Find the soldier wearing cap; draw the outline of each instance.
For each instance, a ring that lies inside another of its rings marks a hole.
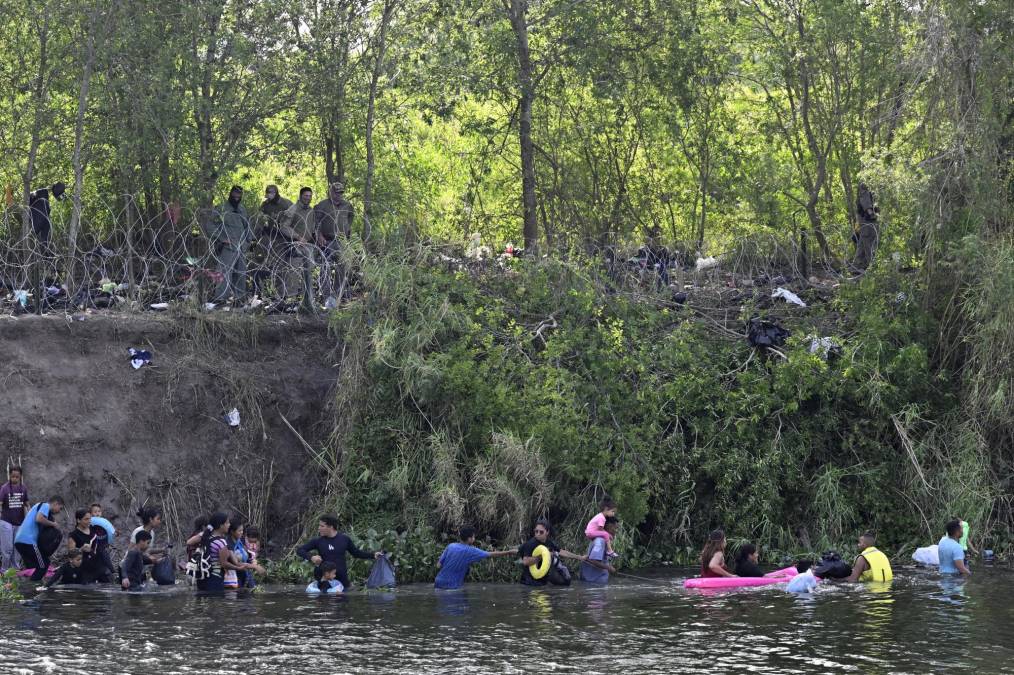
[[[353,207],[344,197],[344,186],[340,181],[330,184],[328,196],[314,207],[315,233],[316,244],[322,252],[321,291],[325,299],[325,306],[332,309],[337,305],[338,299],[335,284],[336,277],[342,272],[338,259],[343,242],[350,237],[354,213]]]

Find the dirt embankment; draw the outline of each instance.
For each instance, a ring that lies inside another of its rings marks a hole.
[[[198,514],[221,508],[239,513],[261,526],[276,547],[290,543],[302,530],[301,514],[311,505],[317,488],[313,460],[304,442],[320,448],[333,425],[332,394],[336,370],[332,353],[334,341],[321,323],[225,316],[65,316],[0,318],[0,461],[22,463],[33,502],[58,493],[67,503],[59,524],[69,531],[74,510],[99,500],[121,538],[138,524],[134,514],[143,502],[163,507],[166,521],[162,535],[178,541]],[[152,362],[136,370],[130,364],[129,347],[151,351]],[[241,426],[231,428],[224,415],[235,407],[240,412]]]

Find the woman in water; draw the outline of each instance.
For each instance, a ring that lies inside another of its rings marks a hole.
[[[67,546],[70,550],[80,550],[82,557],[80,568],[86,584],[95,581],[102,577],[101,581],[107,581],[105,571],[105,565],[102,559],[98,554],[98,528],[91,525],[91,519],[92,515],[90,509],[78,509],[75,513],[75,529],[69,534]]]
[[[161,526],[162,520],[162,510],[154,507],[141,507],[137,513],[141,521],[141,525],[131,532],[130,543],[136,543],[136,535],[143,530],[148,532],[152,538],[149,547],[154,549],[155,545],[155,529]]]
[[[723,530],[719,529],[712,531],[701,555],[701,576],[705,578],[722,577],[734,577],[737,576],[726,569],[724,552],[726,545],[726,538]]]
[[[556,585],[570,585],[571,580],[569,571],[556,557],[567,557],[582,560],[586,558],[572,554],[560,548],[551,538],[551,528],[548,520],[540,519],[535,524],[532,537],[518,549],[518,555],[522,558],[523,567],[521,583],[526,585],[537,586],[543,586],[549,583]],[[541,556],[534,556],[535,549],[544,545],[551,555],[549,571],[542,577],[537,580],[531,573],[530,566],[541,564]]]
[[[234,570],[234,575],[227,572],[224,578],[224,588],[248,588],[253,587],[253,571],[263,573],[263,569],[252,561],[252,557],[246,546],[245,531],[245,526],[238,515],[234,515],[227,536],[227,541],[232,557],[232,562],[242,569]]]
[[[251,569],[260,569],[255,565],[248,563],[241,565],[236,564],[226,538],[231,526],[228,514],[221,512],[216,512],[209,518],[209,522],[203,533],[200,546],[203,553],[202,568],[206,568],[199,577],[197,581],[198,590],[206,592],[222,592],[225,588],[225,576],[228,571],[237,571]]]
[[[735,575],[741,577],[762,577],[764,575],[758,565],[759,557],[759,552],[757,546],[752,543],[745,543],[739,549],[736,556]]]

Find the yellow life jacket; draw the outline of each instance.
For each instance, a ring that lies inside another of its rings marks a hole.
[[[861,552],[860,556],[864,557],[867,563],[867,568],[860,576],[859,580],[863,582],[884,581],[889,581],[893,579],[893,571],[889,561],[886,555],[874,547],[869,547]]]

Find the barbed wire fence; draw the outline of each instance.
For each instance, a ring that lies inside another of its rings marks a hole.
[[[69,241],[70,209],[51,209],[49,237],[40,237],[32,225],[29,206],[15,205],[3,210],[0,226],[0,313],[45,313],[117,308],[121,311],[163,311],[172,303],[192,302],[196,308],[206,307],[222,279],[222,256],[208,236],[214,212],[208,207],[187,212],[165,208],[157,217],[146,217],[138,206],[139,196],[126,194],[115,201],[92,205],[82,219],[75,242]],[[293,242],[278,232],[276,221],[255,211],[249,216],[253,240],[245,247],[247,306],[288,313],[296,312],[303,293],[303,261]],[[336,273],[338,289],[347,288],[348,276],[312,242],[320,274]]]
[[[213,215],[211,207],[186,211],[169,204],[155,217],[145,216],[140,195],[124,194],[113,200],[87,205],[73,243],[69,239],[71,209],[55,207],[50,215],[49,239],[40,237],[33,228],[28,206],[12,205],[0,214],[0,314],[48,313],[111,309],[123,312],[164,311],[174,304],[189,303],[196,309],[207,309],[222,279],[223,257],[209,237]],[[741,278],[760,278],[778,283],[839,274],[824,261],[810,265],[805,239],[770,234],[747,237],[731,243],[725,253],[703,261],[675,254],[667,258],[665,272],[624,253],[611,257],[609,276],[634,293],[658,293],[667,287],[676,292],[699,285],[720,288]],[[317,244],[296,244],[281,234],[275,221],[253,209],[249,220],[253,239],[245,249],[246,307],[264,312],[296,313],[303,299],[305,247],[312,247],[315,271],[311,283],[312,303],[318,308],[326,299],[319,294],[323,274],[334,275],[333,287],[340,298],[355,285],[355,273],[347,262],[349,256],[327,255]],[[496,269],[487,260],[498,257],[485,246],[486,260],[471,258],[466,243],[464,256],[452,246],[436,246],[447,254],[438,258],[483,270]],[[708,304],[724,304],[716,296]]]

